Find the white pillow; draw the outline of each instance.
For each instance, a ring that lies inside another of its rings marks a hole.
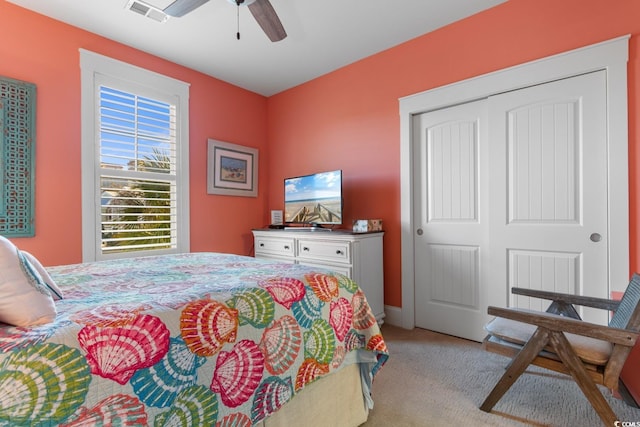
[[[38,260],[30,253],[26,251],[22,250],[20,251],[35,268],[37,270],[45,284],[49,289],[54,300],[60,300],[64,298],[62,292],[55,282],[51,277],[47,271]]]
[[[29,260],[27,256],[20,252],[16,246],[7,239],[0,235],[0,321],[11,325],[24,327],[49,323],[56,318],[56,309],[50,289],[45,283],[37,268]]]

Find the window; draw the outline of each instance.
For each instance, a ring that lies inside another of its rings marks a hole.
[[[189,250],[188,199],[188,85],[170,78],[86,51],[81,50],[82,86],[83,235],[83,261],[154,254],[184,252]]]

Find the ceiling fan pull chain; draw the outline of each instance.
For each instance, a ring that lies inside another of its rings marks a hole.
[[[239,14],[241,1],[237,1],[237,40],[240,40],[240,23]]]

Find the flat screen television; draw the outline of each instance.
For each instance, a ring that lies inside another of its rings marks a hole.
[[[286,178],[284,182],[285,193],[284,198],[284,222],[290,224],[303,224],[321,227],[323,225],[342,225],[342,170],[335,170],[296,177]]]

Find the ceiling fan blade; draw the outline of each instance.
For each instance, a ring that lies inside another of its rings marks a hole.
[[[262,29],[272,42],[276,42],[286,38],[287,34],[279,18],[269,0],[257,0],[248,6],[250,11]]]
[[[162,11],[170,16],[175,17],[182,17],[210,0],[176,0],[173,2]]]

